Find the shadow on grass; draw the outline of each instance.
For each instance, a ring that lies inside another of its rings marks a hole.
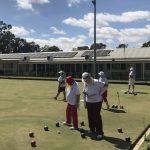
[[[108,142],[113,144],[114,146],[115,147],[119,149],[126,150],[130,148],[131,144],[130,142],[126,142],[125,140],[115,137],[111,137],[107,136],[104,135],[104,136],[101,140],[104,140]],[[100,141],[100,139],[98,139],[96,138],[96,134],[94,133],[89,133],[89,130],[86,130],[82,128],[81,127],[78,131],[80,132],[81,136],[81,138],[85,139],[90,138],[91,140]]]
[[[115,147],[119,149],[126,150],[130,148],[131,144],[130,142],[126,142],[125,140],[114,137],[104,136],[104,139],[103,140],[107,141],[113,144],[114,144]]]
[[[86,139],[88,137],[93,140],[98,141],[100,140],[96,138],[98,137],[97,136],[96,133],[89,133],[89,130],[83,129],[84,128],[79,128],[78,132],[79,130],[81,137],[81,138]]]
[[[110,108],[108,111],[116,113],[126,113],[126,111],[122,109],[114,109]]]
[[[150,93],[146,92],[135,92],[138,94],[150,94]]]

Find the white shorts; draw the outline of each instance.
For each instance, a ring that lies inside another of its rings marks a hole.
[[[131,85],[134,85],[135,83],[135,79],[129,79],[129,83],[127,84]]]

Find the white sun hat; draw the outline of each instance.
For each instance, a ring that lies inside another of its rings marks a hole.
[[[132,67],[131,66],[130,71],[133,71],[135,69]]]
[[[101,70],[98,74],[101,76],[104,76],[104,72],[102,71]]]
[[[91,76],[88,72],[84,72],[82,75],[82,79],[85,80],[89,79]]]
[[[65,72],[61,70],[58,72],[61,76],[65,76]]]

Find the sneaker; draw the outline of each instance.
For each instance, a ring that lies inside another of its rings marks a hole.
[[[76,128],[72,126],[71,128],[70,126],[70,130],[78,130],[78,128]]]
[[[71,124],[66,123],[68,122],[63,122],[63,125],[67,126],[71,126]]]
[[[97,138],[99,140],[101,140],[103,137],[103,135],[97,135],[96,139]]]

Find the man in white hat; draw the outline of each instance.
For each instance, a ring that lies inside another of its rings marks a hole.
[[[103,71],[101,71],[98,73],[100,77],[99,78],[99,82],[101,82],[108,86],[108,81]],[[108,90],[106,90],[102,95],[103,100],[106,104],[107,108],[107,110],[109,110],[109,106],[110,107],[108,103],[107,96]]]
[[[64,98],[63,100],[66,101],[65,86],[66,88],[66,75],[64,71],[61,70],[58,72],[60,76],[59,75],[58,81],[59,85],[58,83],[58,91],[55,97],[54,98],[56,101],[57,99],[57,98],[61,92],[63,92]]]
[[[134,87],[135,81],[135,77],[134,68],[132,67],[131,66],[130,70],[128,78],[129,78],[128,85],[128,89],[127,93],[133,93],[134,95],[134,91],[135,85]],[[132,85],[132,92],[130,92],[130,89]]]

